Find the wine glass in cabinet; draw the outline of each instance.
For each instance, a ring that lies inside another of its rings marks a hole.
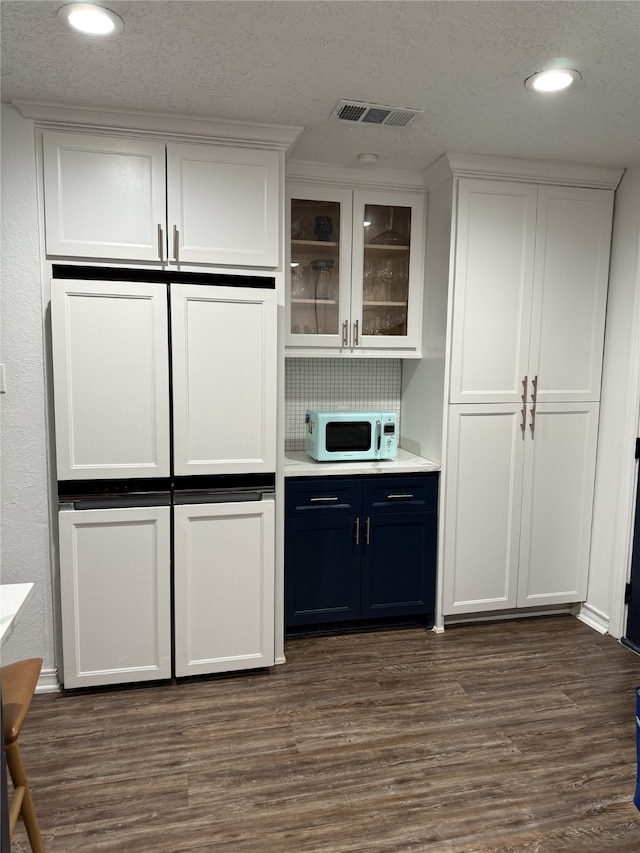
[[[326,192],[315,187],[295,186],[289,194],[290,237],[290,287],[288,303],[288,339],[301,346],[342,346],[344,317],[349,311],[349,274],[351,219],[351,192],[339,190]]]
[[[362,347],[389,348],[404,347],[412,335],[416,339],[420,326],[420,313],[418,309],[421,294],[417,289],[422,278],[417,259],[423,254],[415,248],[417,225],[422,222],[422,200],[396,196],[370,200],[368,194],[356,192],[354,200],[354,241],[352,279],[353,303],[360,299],[359,286],[362,282],[361,299],[362,328],[361,343]]]

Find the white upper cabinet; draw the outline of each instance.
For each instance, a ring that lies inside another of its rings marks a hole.
[[[174,440],[174,470],[177,475],[274,472],[275,468],[276,424],[276,382],[277,360],[276,335],[276,295],[274,289],[254,287],[217,287],[171,284],[171,300]]]
[[[165,256],[162,244],[166,220],[165,143],[146,140],[52,132],[43,134],[44,168],[44,196],[46,247],[47,254],[53,256],[159,262]]]
[[[156,284],[100,281],[53,280],[52,284],[51,305],[57,471],[58,480],[169,476],[170,471],[169,448],[169,403],[166,288]]]
[[[534,293],[530,339],[529,378],[537,376],[537,399],[539,403],[559,401],[594,401],[600,399],[600,389],[606,307],[613,203],[613,193],[605,190],[549,186],[540,186],[538,190],[538,209],[534,271]]]
[[[408,357],[420,355],[422,320],[422,297],[424,254],[424,193],[370,189],[351,189],[338,185],[289,181],[287,187],[290,235],[290,279],[288,285],[286,346],[288,355]]]
[[[535,381],[538,402],[599,400],[613,196],[610,190],[542,185],[496,180],[459,179],[457,197],[457,232],[454,276],[450,403],[517,402],[526,388],[530,395]]]
[[[450,395],[451,402],[517,402],[522,391],[521,382],[528,369],[529,327],[532,299],[537,187],[532,184],[481,180],[460,180],[458,187],[457,202],[458,232],[456,236]]]
[[[170,243],[169,260],[178,263],[212,263],[231,266],[277,267],[279,261],[280,194],[279,173],[280,154],[274,151],[206,145],[168,144],[167,149],[167,185],[169,237]]]
[[[47,132],[43,133],[46,249],[48,256],[150,262],[176,268],[181,264],[201,264],[225,266],[278,267],[280,255],[281,196],[280,191],[281,153],[276,150],[208,144],[170,143],[144,139],[74,133]]]

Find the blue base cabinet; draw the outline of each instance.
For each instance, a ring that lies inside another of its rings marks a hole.
[[[323,477],[288,479],[286,490],[285,583],[285,623],[290,633],[297,629],[362,625],[408,618],[433,625],[435,597],[438,473],[401,476]]]

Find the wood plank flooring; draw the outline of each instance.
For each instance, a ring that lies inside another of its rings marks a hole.
[[[442,635],[412,629],[292,640],[287,643],[288,664],[254,674],[86,693],[36,695],[20,740],[48,853],[354,853],[433,853],[547,853],[605,851],[640,852],[640,813],[633,805],[636,775],[635,686],[640,684],[640,658],[610,637],[601,636],[569,615],[450,628]],[[12,853],[28,853],[26,834],[20,824],[12,843]]]

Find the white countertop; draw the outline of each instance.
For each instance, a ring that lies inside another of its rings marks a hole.
[[[313,460],[303,451],[285,451],[284,477],[307,476],[389,474],[421,473],[440,470],[440,465],[432,461],[409,452],[399,448],[396,458],[391,460],[380,460],[360,462],[317,462]]]
[[[0,643],[4,643],[11,633],[22,610],[33,594],[34,583],[22,583],[20,584],[0,584]]]

